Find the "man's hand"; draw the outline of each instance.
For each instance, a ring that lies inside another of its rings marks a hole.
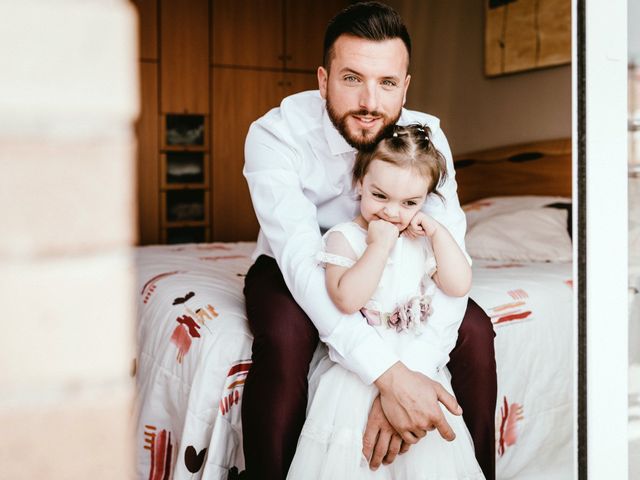
[[[410,370],[401,363],[397,362],[374,382],[380,391],[380,403],[386,417],[391,425],[400,435],[403,441],[410,445],[416,443],[430,431],[436,429],[445,440],[451,441],[455,438],[455,434],[446,420],[440,407],[439,402],[443,404],[453,415],[462,415],[462,410],[455,398],[444,389],[441,384],[420,373]]]
[[[410,445],[402,441],[401,437],[393,428],[387,419],[382,409],[380,401],[380,396],[377,396],[373,403],[368,419],[363,438],[363,454],[369,461],[370,469],[375,470],[383,463],[386,465],[392,463],[398,454],[406,452],[409,449]]]

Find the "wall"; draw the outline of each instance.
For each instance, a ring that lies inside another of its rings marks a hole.
[[[0,479],[129,479],[133,453],[129,424],[134,389],[130,373],[134,350],[134,275],[130,247],[134,240],[134,139],[132,126],[137,110],[135,15],[125,1],[81,2],[75,0],[0,2],[0,55],[3,65],[0,88],[0,286]]]
[[[484,77],[484,0],[388,0],[387,3],[397,9],[404,18],[413,40],[412,75],[407,107],[428,112],[439,117],[455,154],[503,145],[571,136],[571,69],[569,65],[491,78]]]

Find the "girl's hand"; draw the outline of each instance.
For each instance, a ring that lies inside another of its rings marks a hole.
[[[430,238],[436,233],[440,224],[434,219],[422,211],[416,213],[407,227],[404,232],[409,238],[416,238],[420,236],[426,236]]]
[[[367,243],[369,245],[377,244],[383,247],[386,252],[390,252],[396,242],[399,235],[399,229],[393,224],[383,220],[375,220],[370,222],[368,226]]]

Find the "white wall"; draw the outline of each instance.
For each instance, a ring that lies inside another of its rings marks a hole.
[[[484,77],[484,19],[483,0],[387,0],[403,16],[413,40],[412,77],[407,107],[431,113],[439,117],[455,154],[502,145],[571,136],[571,67],[567,65],[491,78]]]

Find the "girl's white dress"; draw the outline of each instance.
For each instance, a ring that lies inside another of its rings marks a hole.
[[[377,471],[372,471],[362,453],[362,439],[371,406],[378,392],[374,385],[366,385],[356,375],[329,359],[326,348],[322,345],[316,353],[317,366],[309,378],[309,400],[307,416],[287,478],[289,480],[352,480],[367,479],[422,480],[485,479],[474,456],[473,443],[461,416],[454,416],[442,405],[442,412],[457,436],[453,442],[446,442],[436,430],[430,432],[406,453],[397,457],[391,465],[381,465]],[[411,239],[401,236],[391,253],[377,290],[364,308],[363,317],[398,353],[421,332],[421,321],[428,321],[430,296],[436,288],[431,276],[435,272],[436,264],[429,242],[423,238]],[[366,248],[366,230],[352,221],[334,227],[324,235],[325,250],[318,255],[320,261],[350,267],[354,261],[326,250],[327,237],[336,232],[343,235],[359,259]],[[448,371],[441,369],[432,378],[440,382],[448,391],[452,392]]]

